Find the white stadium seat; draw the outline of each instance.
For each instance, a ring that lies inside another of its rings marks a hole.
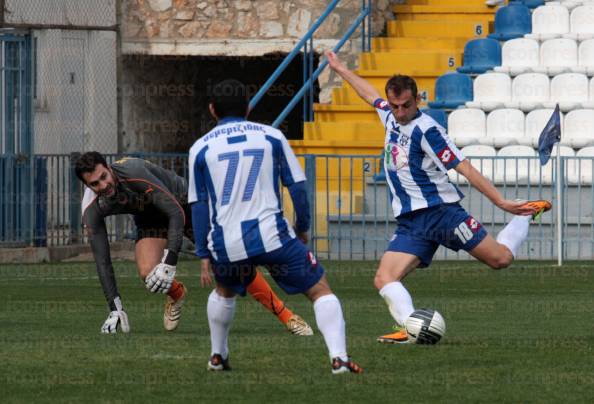
[[[517,109],[499,109],[490,113],[487,118],[487,135],[482,143],[488,145],[498,148],[509,145],[519,144],[520,139],[524,136],[525,130],[525,117],[523,112]]]
[[[530,179],[537,182],[538,171],[536,159],[529,158],[537,155],[533,147],[517,145],[503,147],[497,154],[498,157],[511,157],[508,159],[497,159],[495,167],[495,182],[499,184],[503,183],[510,184],[527,184]]]
[[[524,35],[527,38],[541,40],[545,40],[559,37],[564,34],[569,33],[569,9],[559,4],[545,4],[547,5],[537,7],[533,12],[532,17],[532,33]]]
[[[575,8],[571,11],[570,20],[570,32],[563,35],[563,37],[578,40],[582,40],[594,38],[594,4],[592,5],[583,5]]]
[[[563,38],[559,38],[555,39],[550,39],[543,42],[540,47],[540,65],[532,69],[533,71],[541,73],[546,73],[552,76],[565,72],[569,72],[578,65],[578,46],[575,40]]]
[[[582,103],[586,103],[588,100],[588,79],[585,74],[571,73],[566,73],[555,76],[551,82],[551,87],[550,102],[545,103],[545,108],[554,108],[556,103],[558,103],[561,111],[565,112],[582,107]]]
[[[496,157],[496,151],[493,147],[482,145],[468,145],[460,150],[473,166],[487,178],[493,182],[494,170],[493,157]],[[459,176],[455,170],[449,170],[448,174],[451,181],[459,184],[463,184],[467,183],[466,178],[460,175]]]
[[[576,157],[581,157],[585,159],[579,159],[576,163],[576,175],[581,185],[589,185],[593,183],[593,168],[592,161],[594,158],[594,147],[587,147],[577,150]]]
[[[486,137],[486,120],[485,113],[479,109],[459,109],[451,112],[448,118],[448,133],[450,137],[458,147],[464,147],[473,144],[479,144],[482,139]]]
[[[512,85],[512,101],[505,104],[506,108],[513,108],[520,109],[525,112],[528,112],[539,108],[543,108],[544,104],[549,101],[550,97],[549,93],[550,89],[550,83],[549,78],[546,74],[540,73],[523,73],[514,78]]]
[[[506,102],[511,102],[511,79],[509,75],[502,73],[485,73],[476,77],[473,83],[473,90],[474,96],[473,101],[467,102],[466,105],[469,108],[478,108],[488,112],[498,108],[503,108]]]
[[[578,49],[578,66],[574,67],[573,70],[574,72],[586,74],[590,76],[594,75],[594,39],[589,39],[581,42]]]
[[[588,109],[594,109],[594,79],[593,77],[590,81],[589,88],[589,98],[587,102],[583,103],[582,102],[582,107]]]
[[[539,136],[549,120],[554,110],[552,109],[540,109],[532,111],[526,115],[525,126],[525,135],[520,143],[521,144],[537,148]],[[562,132],[564,127],[563,119],[561,119]],[[564,144],[564,137],[562,137],[561,144]]]
[[[502,66],[496,66],[494,69],[495,72],[507,73],[513,76],[530,71],[540,63],[539,45],[536,40],[523,38],[517,38],[504,42],[502,49]]]
[[[572,110],[565,116],[564,123],[564,129],[562,132],[562,139],[563,143],[568,144],[574,148],[581,148],[594,145],[594,113],[588,109]]]
[[[556,178],[556,174],[553,173],[556,171],[556,163],[555,165],[552,158],[546,165],[541,167],[541,183],[544,185],[549,185],[553,183],[553,178]],[[569,183],[573,184],[577,183],[577,177],[575,160],[571,160],[567,162],[564,173]],[[574,157],[575,153],[573,149],[567,146],[559,146],[560,155],[564,157]],[[557,155],[557,145],[555,145],[552,150],[551,155],[553,157]],[[536,167],[540,166],[539,161]]]

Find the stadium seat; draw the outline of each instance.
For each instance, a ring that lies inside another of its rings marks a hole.
[[[512,83],[512,97],[511,101],[505,104],[506,108],[515,108],[520,109],[525,112],[528,112],[539,108],[543,108],[544,104],[549,101],[550,85],[549,77],[545,74],[539,73],[524,73],[515,77]]]
[[[594,39],[589,39],[581,42],[578,49],[578,66],[574,67],[572,70],[577,73],[581,73],[586,74],[589,76],[594,76]]]
[[[499,41],[506,41],[512,39],[521,37],[528,33],[532,32],[532,23],[530,9],[522,4],[520,3],[512,3],[509,5],[498,9],[495,16],[495,32],[488,35],[488,37]]]
[[[563,35],[563,37],[578,40],[582,40],[594,38],[594,4],[590,5],[582,5],[572,10],[570,17],[570,32]]]
[[[499,108],[503,108],[506,102],[511,101],[511,79],[509,75],[501,73],[487,73],[479,75],[474,81],[473,86],[474,95],[473,100],[466,103],[467,108],[478,108],[488,112]]]
[[[538,109],[533,111],[532,111],[526,115],[525,124],[525,135],[520,142],[520,144],[534,147],[538,147],[538,140],[542,131],[553,114],[554,109]],[[564,127],[563,119],[561,120],[562,131]],[[564,144],[564,137],[562,137],[561,144]]]
[[[447,121],[448,119],[447,114],[444,110],[438,109],[430,109],[424,108],[426,109],[422,109],[422,112],[430,116],[440,125],[447,131],[448,127],[448,123]]]
[[[578,50],[577,43],[575,40],[563,38],[545,40],[540,47],[540,61],[539,66],[533,68],[533,72],[545,73],[551,76],[566,72],[572,71],[578,64]]]
[[[494,157],[496,157],[496,151],[493,147],[484,145],[470,145],[460,149],[463,154],[475,168],[481,172],[485,177],[492,181],[494,177]],[[448,173],[450,181],[460,184],[464,184],[468,182],[465,177],[461,176],[454,170],[449,170]]]
[[[592,110],[584,109],[580,109],[578,110],[573,110],[566,114],[564,121],[564,129],[562,132],[562,139],[563,143],[567,144],[574,148],[581,148],[594,145],[594,114]]]
[[[580,158],[576,162],[576,177],[580,184],[585,185],[589,185],[593,183],[593,179],[594,175],[592,162],[594,159],[594,147],[586,147],[577,151],[576,156]]]
[[[480,74],[492,69],[496,66],[501,66],[501,46],[497,40],[486,38],[479,38],[467,42],[464,48],[463,65],[456,70],[460,73],[471,74]]]
[[[527,7],[531,9],[532,9],[536,8],[545,4],[545,1],[543,0],[522,0],[521,2]]]
[[[505,42],[502,48],[502,65],[494,68],[494,72],[500,72],[509,74],[513,76],[529,71],[538,65],[540,61],[539,46],[538,42],[531,39],[517,38]]]
[[[497,153],[497,157],[507,157],[507,159],[497,159],[495,166],[495,175],[494,182],[500,184],[527,184],[529,179],[533,182],[538,182],[537,159],[531,158],[536,156],[536,152],[532,147],[519,145],[505,146]]]
[[[520,139],[524,136],[525,130],[525,117],[523,112],[517,109],[499,109],[490,113],[487,117],[486,125],[487,129],[486,137],[480,141],[483,144],[493,146],[497,148],[509,145],[519,144]]]
[[[582,103],[582,107],[586,109],[594,109],[594,79],[593,77],[590,81],[589,88],[589,98],[587,102]]]
[[[552,159],[544,166],[540,166],[540,163],[537,163],[537,168],[540,167],[540,177],[542,185],[551,185],[556,177],[556,166]],[[577,177],[575,160],[569,160],[564,168],[565,178],[572,184],[577,183]],[[562,145],[558,147],[561,157],[575,157],[575,153],[573,149],[567,146]],[[551,152],[551,156],[556,157],[558,145],[555,145]]]
[[[548,39],[557,38],[569,32],[569,13],[568,9],[560,4],[553,4],[549,3],[549,4],[536,8],[532,14],[532,32],[524,36],[527,38],[534,39],[543,41]]]
[[[435,85],[435,101],[427,103],[430,108],[441,109],[454,109],[468,101],[473,100],[473,87],[472,80],[468,75],[452,72],[443,75],[437,78]]]
[[[463,147],[474,144],[480,144],[486,135],[486,119],[484,111],[477,109],[460,109],[452,111],[448,118],[449,135],[453,142],[459,147]]]
[[[566,73],[555,76],[551,81],[550,100],[544,104],[546,108],[554,108],[556,103],[558,103],[561,111],[565,112],[582,107],[582,104],[588,102],[588,79],[585,74],[573,73]]]

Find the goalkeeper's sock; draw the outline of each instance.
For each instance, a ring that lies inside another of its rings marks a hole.
[[[313,304],[316,321],[319,329],[323,336],[328,349],[331,359],[337,357],[344,361],[348,361],[346,346],[345,323],[340,302],[334,294],[330,294],[318,298]]]
[[[247,288],[247,291],[250,295],[264,306],[278,318],[282,323],[286,325],[290,318],[293,316],[293,312],[285,306],[284,302],[276,295],[260,271],[256,271],[256,275],[254,279]]]
[[[505,228],[500,231],[497,237],[497,242],[506,246],[511,252],[515,259],[519,248],[528,235],[529,227],[531,216],[514,216]]]
[[[184,290],[183,285],[182,283],[177,281],[178,280],[173,280],[172,284],[167,295],[173,299],[175,301],[179,300],[183,295],[184,294]]]
[[[207,315],[209,324],[211,340],[211,356],[215,354],[220,354],[223,359],[227,359],[229,355],[228,346],[228,336],[235,309],[235,305],[236,297],[228,298],[222,297],[214,289],[208,298],[207,309]]]
[[[396,323],[400,326],[404,326],[407,318],[413,313],[414,309],[412,298],[410,294],[401,282],[392,282],[383,286],[379,293],[385,300],[388,305],[389,310]]]

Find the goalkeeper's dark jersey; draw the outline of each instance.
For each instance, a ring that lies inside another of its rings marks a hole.
[[[105,294],[111,309],[115,310],[113,300],[118,294],[112,266],[106,226],[104,218],[111,215],[124,214],[133,214],[137,223],[164,223],[166,227],[167,241],[167,248],[176,253],[180,251],[183,239],[185,224],[190,222],[191,218],[187,217],[184,208],[187,203],[187,184],[185,180],[173,172],[162,168],[142,159],[132,158],[125,158],[114,163],[111,167],[117,183],[115,195],[110,197],[96,195],[91,189],[86,188],[83,200],[83,223],[86,229],[96,263],[99,277]]]

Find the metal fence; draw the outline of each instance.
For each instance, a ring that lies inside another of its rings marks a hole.
[[[397,225],[392,213],[388,186],[382,177],[383,171],[380,156],[299,155],[307,176],[313,218],[311,237],[312,247],[320,258],[344,260],[376,260],[380,258]],[[36,193],[31,197],[35,214],[32,229],[23,229],[22,233],[28,232],[34,245],[64,245],[88,242],[82,232],[81,213],[82,186],[73,173],[70,155],[37,155],[34,160],[34,182]],[[592,216],[594,197],[594,157],[562,157],[561,193],[563,254],[566,259],[592,259],[594,252],[594,222]],[[540,168],[535,157],[470,157],[472,164],[491,180],[506,199],[546,199],[555,201],[557,180],[554,168],[555,158],[546,166]],[[450,179],[458,184],[465,196],[461,204],[494,235],[511,219],[511,215],[497,208],[455,172],[451,170]],[[538,223],[531,225],[528,239],[519,252],[519,258],[538,259],[554,259],[557,255],[557,216],[553,213],[546,213]],[[137,155],[188,178],[187,154],[160,154],[142,155]],[[110,217],[107,223],[111,241],[134,237],[134,226],[130,216]],[[435,259],[467,259],[468,254],[440,248]],[[284,192],[283,198],[286,214],[290,217],[293,213],[288,193]],[[111,162],[120,156],[110,155],[107,159]]]

